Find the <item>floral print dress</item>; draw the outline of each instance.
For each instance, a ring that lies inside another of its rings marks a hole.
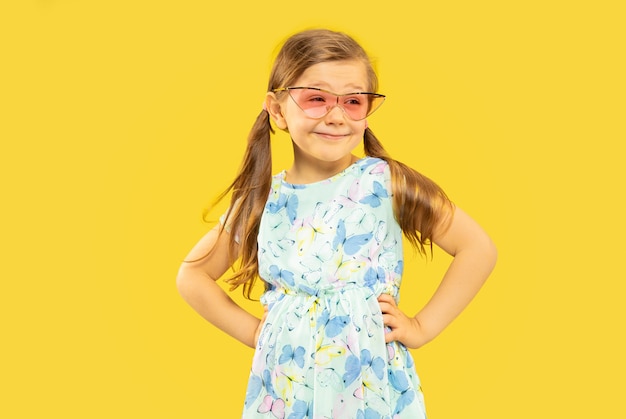
[[[261,301],[269,310],[256,348],[245,398],[243,418],[315,419],[330,418],[368,419],[389,418],[426,418],[422,394],[411,355],[403,345],[397,342],[386,344],[384,340],[385,329],[377,297],[382,293],[388,293],[397,299],[403,270],[402,235],[392,211],[389,167],[385,161],[367,156],[326,181],[303,185],[287,184],[284,171],[273,177],[271,191],[262,217],[258,239],[259,276],[267,283]]]

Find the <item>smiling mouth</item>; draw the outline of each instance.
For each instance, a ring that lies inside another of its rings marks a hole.
[[[316,134],[319,136],[326,138],[333,139],[339,139],[348,136],[348,134],[335,134],[329,133],[317,132]]]

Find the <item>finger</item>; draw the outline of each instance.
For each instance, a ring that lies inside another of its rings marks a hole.
[[[377,298],[379,302],[385,302],[390,304],[395,305],[395,301],[393,297],[391,295],[387,294],[382,294]]]
[[[400,312],[399,308],[397,306],[387,303],[379,303],[382,315],[383,314],[390,314],[394,316],[398,316]]]
[[[269,307],[265,306],[264,307],[263,316],[262,314],[261,322],[265,321],[266,318],[268,314],[268,308]]]
[[[385,342],[388,343],[392,342],[396,340],[396,335],[393,330],[386,332],[385,335]]]
[[[397,326],[397,322],[396,318],[392,315],[388,314],[384,314],[386,315],[383,315],[383,324],[393,329]]]
[[[380,302],[379,305],[382,313],[390,313],[393,309],[394,308],[391,304],[384,302]]]

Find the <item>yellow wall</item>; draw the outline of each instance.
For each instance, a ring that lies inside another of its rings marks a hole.
[[[624,16],[616,1],[471,1],[415,2],[268,1],[262,2],[20,0],[0,3],[0,168],[1,183],[0,352],[0,418],[236,418],[240,412],[252,351],[212,328],[186,306],[175,290],[174,279],[181,259],[209,226],[200,221],[201,209],[229,183],[239,163],[247,132],[261,106],[274,47],[289,33],[314,25],[344,30],[356,37],[377,60],[382,90],[390,99],[369,121],[390,152],[439,182],[456,202],[484,225],[499,246],[500,261],[491,279],[474,303],[439,339],[414,353],[431,417],[441,419],[476,418],[623,418],[624,337],[624,156]],[[448,258],[438,250],[432,262],[409,258],[401,307],[414,313],[432,292]],[[281,135],[275,141],[277,170],[289,164],[289,139]],[[257,304],[243,303],[258,314]]]

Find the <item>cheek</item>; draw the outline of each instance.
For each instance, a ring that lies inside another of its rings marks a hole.
[[[363,131],[358,131],[360,132],[355,132],[355,135],[353,135],[348,146],[353,150],[363,143]]]
[[[356,128],[355,127],[355,132],[358,132],[358,138],[359,136],[362,140],[365,134],[365,130],[367,129],[367,121],[360,121],[360,125]]]

